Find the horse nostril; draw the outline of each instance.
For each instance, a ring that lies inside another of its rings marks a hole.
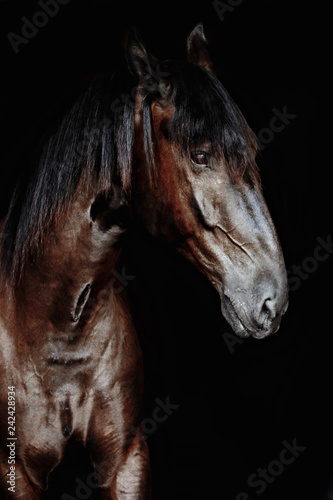
[[[276,315],[276,308],[274,303],[272,299],[270,298],[269,298],[265,300],[262,308],[262,312],[270,318],[268,319],[273,319]]]
[[[268,328],[276,316],[277,314],[276,309],[276,305],[274,300],[270,298],[266,298],[262,304],[261,308],[259,308],[257,312],[253,317],[254,323],[259,330],[264,330]]]

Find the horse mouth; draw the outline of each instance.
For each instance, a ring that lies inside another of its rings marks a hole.
[[[244,312],[242,315],[231,299],[226,295],[222,299],[222,312],[224,316],[234,331],[239,337],[244,338],[251,336],[257,339],[264,339],[269,335],[276,332],[279,328],[281,322],[269,322],[268,324],[262,325],[259,327],[254,324],[251,320],[244,317],[245,316]]]

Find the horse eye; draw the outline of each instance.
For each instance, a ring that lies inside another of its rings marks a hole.
[[[204,167],[208,166],[208,156],[206,152],[200,151],[194,151],[196,152],[191,152],[191,161],[195,164],[199,166],[203,166]]]

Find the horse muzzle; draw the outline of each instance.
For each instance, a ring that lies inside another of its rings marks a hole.
[[[237,335],[243,338],[251,336],[257,339],[262,339],[274,333],[279,329],[281,320],[288,307],[288,296],[287,291],[279,294],[278,293],[264,294],[260,299],[253,300],[253,294],[249,294],[249,298],[245,293],[233,293],[229,290],[224,290],[221,297],[221,306],[223,315]]]

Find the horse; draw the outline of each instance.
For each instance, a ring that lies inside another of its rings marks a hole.
[[[288,304],[288,286],[283,255],[276,231],[263,196],[259,173],[255,160],[259,142],[240,111],[214,73],[203,28],[199,23],[187,38],[187,61],[169,60],[161,62],[148,52],[134,29],[129,33],[126,46],[127,66],[112,73],[97,77],[43,141],[32,161],[33,167],[17,185],[6,217],[1,224],[0,366],[1,380],[1,498],[37,500],[45,497],[52,473],[63,462],[69,440],[74,440],[89,451],[91,462],[98,471],[98,486],[102,499],[151,499],[151,476],[148,447],[140,431],[143,391],[143,359],[123,280],[122,251],[126,244],[126,236],[133,226],[170,245],[200,270],[214,286],[221,299],[221,312],[238,336],[262,339],[277,331]]]

